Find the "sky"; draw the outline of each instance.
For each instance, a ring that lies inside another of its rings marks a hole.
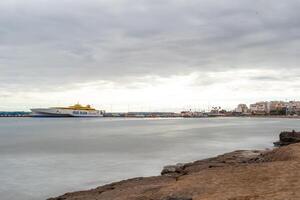
[[[0,110],[28,110],[33,107],[64,106],[75,103],[90,104],[99,109],[110,111],[176,111],[184,109],[202,110],[215,106],[232,109],[239,103],[250,103],[263,100],[300,100],[300,69],[298,65],[300,60],[300,1],[296,0],[161,0],[0,0]]]

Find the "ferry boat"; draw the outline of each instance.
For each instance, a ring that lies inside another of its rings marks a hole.
[[[42,108],[35,108],[31,109],[32,113],[31,114],[32,117],[103,117],[105,113],[105,111],[103,110],[97,110],[89,105],[83,106],[79,104],[75,104],[75,105],[67,107],[62,107]]]

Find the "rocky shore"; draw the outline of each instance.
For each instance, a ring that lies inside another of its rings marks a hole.
[[[160,176],[141,178],[136,178],[110,184],[86,191],[73,192],[48,200],[154,200],[255,200],[293,200],[300,199],[300,142],[300,134],[294,131],[292,132],[284,132],[280,134],[280,140],[277,144],[281,147],[270,150],[259,151],[255,150],[251,151],[239,150],[212,158],[197,161],[189,163],[173,165],[164,167]]]

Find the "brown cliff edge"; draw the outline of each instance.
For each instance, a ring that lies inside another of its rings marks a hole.
[[[236,151],[222,155],[216,157],[185,164],[180,164],[173,166],[166,166],[163,170],[161,176],[141,178],[136,178],[114,183],[96,188],[91,190],[69,193],[56,198],[51,198],[48,200],[255,200],[293,200],[300,199],[300,143],[269,150],[261,151]],[[295,136],[294,131],[291,135]]]

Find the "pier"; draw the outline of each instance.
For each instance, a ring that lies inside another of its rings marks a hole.
[[[9,112],[0,111],[0,117],[29,117],[30,112],[17,111]]]

